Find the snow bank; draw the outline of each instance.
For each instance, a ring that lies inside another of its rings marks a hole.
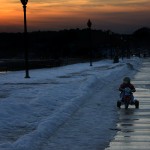
[[[96,78],[95,77],[91,77],[85,85],[80,89],[82,92],[82,94],[79,94],[81,95],[72,99],[68,102],[53,115],[51,116],[49,116],[39,124],[37,129],[31,133],[28,134],[20,138],[18,141],[14,143],[12,148],[16,150],[25,150],[29,149],[32,150],[39,149],[43,142],[51,136],[57,128],[63,124],[79,107],[83,102],[83,101],[85,98],[89,88],[91,88],[92,84],[96,81]]]
[[[58,127],[62,125],[74,112],[78,110],[81,104],[85,102],[87,95],[88,97],[89,92],[92,92],[92,86],[96,85],[97,80],[101,80],[101,86],[103,86],[111,81],[126,75],[130,76],[133,72],[140,64],[141,60],[137,58],[130,59],[126,59],[120,62],[121,63],[114,64],[109,60],[102,61],[94,63],[94,67],[89,67],[87,63],[83,64],[76,64],[63,67],[59,68],[32,70],[32,78],[28,80],[21,79],[19,75],[23,75],[23,72],[11,72],[4,75],[0,76],[3,84],[9,83],[10,84],[17,83],[21,84],[28,83],[45,83],[45,81],[55,81],[60,83],[64,85],[69,84],[68,81],[74,83],[71,85],[76,87],[76,81],[80,83],[82,78],[82,84],[78,87],[79,89],[73,94],[70,93],[70,100],[64,101],[63,105],[53,113],[48,115],[35,123],[30,125],[32,129],[29,133],[25,134],[18,138],[15,142],[11,143],[9,141],[0,145],[0,149],[15,150],[38,150],[43,143],[47,139],[58,129]],[[33,108],[23,104],[18,101],[14,102],[21,108],[15,106],[12,112],[13,114],[16,108],[16,113],[27,113],[33,115]],[[11,106],[8,98],[5,104],[7,110],[11,111],[9,107]],[[47,94],[46,92],[42,91],[39,96],[42,100],[42,96]],[[4,117],[9,117],[10,111],[8,114],[3,112],[6,110],[1,111],[6,116]],[[37,99],[34,99],[30,105],[36,101],[37,104]],[[25,123],[25,117],[27,116],[22,116],[24,120],[21,121]],[[53,95],[57,95],[57,91],[55,91]],[[63,96],[64,89],[61,94]],[[60,78],[58,81],[58,76]],[[0,124],[1,126],[5,125]],[[51,88],[55,88],[54,86]],[[58,88],[57,86],[55,90]],[[72,91],[74,90],[76,89],[72,89]],[[51,104],[50,102],[47,104]],[[64,78],[67,77],[67,79]],[[43,104],[46,105],[46,103]],[[23,93],[26,94],[28,93]],[[13,118],[16,119],[18,118]]]

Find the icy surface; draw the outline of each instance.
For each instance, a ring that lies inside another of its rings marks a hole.
[[[108,90],[112,95],[115,91],[111,91],[112,87],[107,85],[116,81],[114,87],[117,94],[117,87],[122,77],[127,75],[131,77],[138,67],[141,61],[137,58],[127,59],[116,64],[113,64],[111,60],[105,60],[93,63],[93,67],[89,67],[89,63],[78,64],[70,65],[62,67],[50,69],[45,69],[31,70],[30,73],[31,79],[24,79],[24,71],[0,73],[0,142],[0,150],[35,150],[41,149],[42,145],[53,135],[55,131],[71,117],[73,113],[80,109],[81,105],[86,105],[87,96],[91,96],[93,92],[103,89],[99,94],[105,98],[107,98],[107,101],[105,101],[103,106],[96,104],[103,109],[98,109],[100,115],[98,120],[102,118],[104,121],[102,114],[113,111],[107,115],[107,121],[102,123],[100,127],[99,133],[104,132],[103,128],[108,128],[110,124],[109,119],[112,123],[115,116],[112,107],[105,106],[109,102],[109,106],[114,105],[114,99],[110,100],[112,96],[108,96]],[[95,98],[95,104],[98,97],[94,96],[93,101]],[[85,120],[88,121],[88,116],[85,116]],[[89,112],[92,111],[96,111],[89,108]],[[52,146],[48,144],[48,149],[50,146],[53,150]],[[89,119],[92,119],[92,116],[89,116]],[[87,104],[90,103],[92,104],[90,100]],[[47,150],[47,147],[43,148]]]

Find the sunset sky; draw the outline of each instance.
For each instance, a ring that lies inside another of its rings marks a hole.
[[[90,18],[93,24],[92,27],[94,29],[100,29],[105,30],[109,29],[115,32],[124,33],[130,33],[139,28],[145,26],[150,27],[150,0],[28,0],[27,9],[27,15],[28,31],[47,30],[57,30],[75,28],[86,28],[86,24],[89,18]],[[23,9],[20,0],[0,0],[0,32],[23,32]]]

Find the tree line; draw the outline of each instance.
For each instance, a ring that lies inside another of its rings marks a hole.
[[[29,60],[50,60],[71,59],[69,58],[76,59],[85,60],[89,59],[91,50],[92,48],[92,55],[93,59],[113,58],[117,55],[119,57],[130,57],[130,55],[139,55],[142,53],[146,55],[150,55],[150,28],[143,27],[137,30],[132,34],[118,34],[113,32],[109,30],[105,31],[99,30],[79,29],[75,29],[56,31],[43,31],[31,32],[27,34],[28,42],[26,43],[24,41],[24,33],[0,33],[0,59],[24,59],[24,44],[26,44],[28,48],[29,54]]]

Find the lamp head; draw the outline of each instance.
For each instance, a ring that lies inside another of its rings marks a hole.
[[[92,24],[91,20],[89,19],[87,23],[87,25],[90,29],[91,28]]]
[[[27,5],[28,1],[29,0],[20,0],[21,2],[24,6]]]

